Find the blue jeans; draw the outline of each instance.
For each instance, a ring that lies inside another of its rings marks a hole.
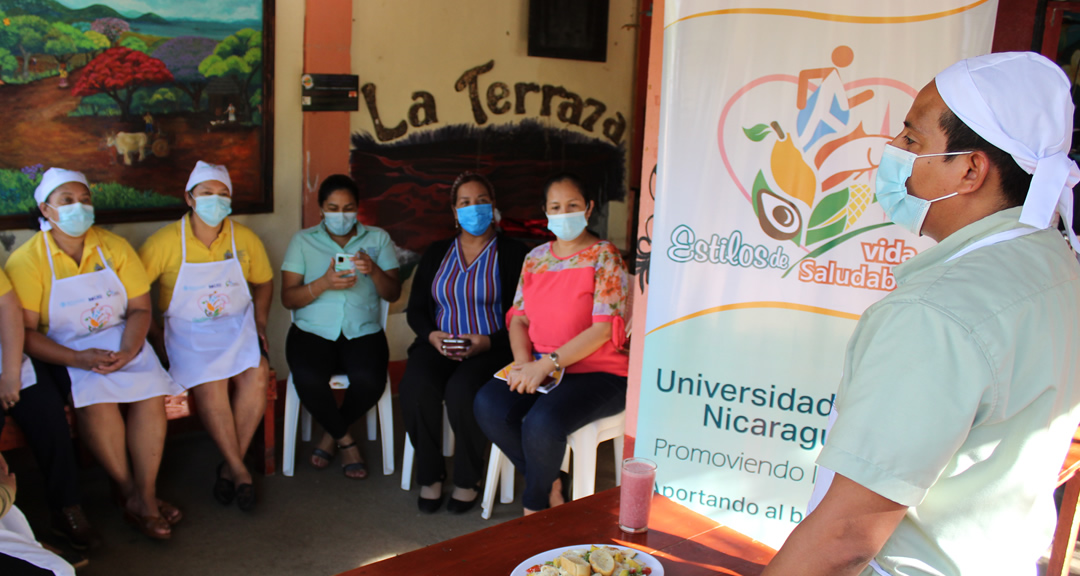
[[[493,379],[481,388],[474,401],[474,414],[482,430],[525,476],[525,490],[522,499],[525,509],[540,510],[549,508],[549,496],[553,482],[559,477],[560,467],[566,450],[567,436],[584,425],[605,417],[624,411],[628,378],[604,372],[565,374],[561,384],[548,394],[521,394],[511,391],[504,380]]]

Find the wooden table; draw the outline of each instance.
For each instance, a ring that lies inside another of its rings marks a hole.
[[[513,520],[418,550],[345,572],[339,576],[397,576],[419,574],[427,576],[460,576],[472,574],[487,576],[508,576],[520,562],[544,551],[565,546],[589,543],[632,547],[658,557],[667,576],[702,576],[716,574],[757,576],[776,552],[771,548],[659,495],[654,496],[648,532],[634,535],[624,533],[618,528],[619,488],[614,488],[531,516]]]
[[[1080,523],[1080,514],[1077,513],[1078,503],[1080,499],[1080,443],[1080,428],[1074,435],[1071,446],[1059,475],[1058,486],[1064,485],[1065,488],[1051,550],[1047,573],[1048,576],[1068,576],[1070,572],[1070,565]]]

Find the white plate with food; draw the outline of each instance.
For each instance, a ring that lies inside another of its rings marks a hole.
[[[627,547],[592,544],[582,544],[553,549],[536,555],[519,564],[512,572],[510,576],[592,576],[597,573],[603,576],[664,576],[664,569],[656,558],[644,552]]]

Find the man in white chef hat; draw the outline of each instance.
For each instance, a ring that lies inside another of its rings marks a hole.
[[[1035,574],[1037,559],[1050,543],[1056,519],[1051,494],[1080,418],[1080,268],[1074,251],[1080,249],[1071,227],[1074,185],[1080,180],[1080,171],[1069,157],[1074,116],[1069,81],[1054,63],[1034,53],[997,53],[964,60],[946,69],[919,92],[906,118],[904,130],[887,147],[877,171],[877,199],[893,222],[939,243],[894,269],[898,288],[864,313],[849,343],[830,432],[817,462],[820,467],[812,508],[765,571],[765,575],[904,575]]]

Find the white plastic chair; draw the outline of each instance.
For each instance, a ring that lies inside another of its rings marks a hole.
[[[309,412],[302,407],[293,382],[291,371],[287,383],[284,420],[282,468],[283,475],[290,477],[294,475],[295,465],[296,435],[298,423],[302,423],[301,430],[302,440],[306,442],[311,440],[312,417]],[[376,439],[377,419],[381,424],[381,434],[383,458],[383,475],[392,475],[395,470],[391,380],[388,373],[384,391],[376,405],[366,415],[367,435],[369,441]],[[333,375],[328,385],[333,389],[347,389],[350,384],[347,375]],[[388,317],[389,303],[381,300],[380,324],[385,332]]]
[[[404,445],[401,488],[406,491],[411,490],[411,483],[415,454],[415,450],[410,437],[406,432]],[[443,431],[442,436],[443,442],[442,451],[443,457],[452,457],[454,454],[454,449],[455,437],[447,415],[446,409],[444,403],[443,410]]]
[[[573,458],[572,499],[576,500],[593,494],[595,489],[596,463],[597,449],[600,443],[609,440],[613,440],[614,446],[615,474],[616,486],[621,485],[621,468],[623,456],[625,423],[625,410],[615,415],[598,420],[588,424],[570,434],[567,441],[567,451],[561,468],[566,472],[572,454]],[[496,445],[492,445],[482,500],[482,518],[489,519],[493,510],[496,484],[500,484],[501,492],[500,502],[505,504],[513,502],[514,478],[514,466]]]

